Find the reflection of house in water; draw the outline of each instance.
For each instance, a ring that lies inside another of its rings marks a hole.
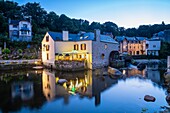
[[[90,98],[95,97],[95,105],[101,104],[100,103],[100,93],[109,87],[111,87],[111,85],[117,83],[117,80],[114,80],[112,79],[108,76],[102,76],[103,70],[94,71],[90,70],[81,72],[65,73],[54,73],[47,71],[49,70],[44,70],[43,73],[42,82],[43,80],[43,90],[44,94],[47,99],[47,100],[51,100],[51,99],[64,97],[64,101],[66,105],[67,104],[69,100],[69,95],[76,95],[77,93],[82,97],[86,97]],[[65,79],[68,81],[66,82],[61,85],[55,83],[59,80],[57,79]],[[64,75],[66,74],[67,76]]]
[[[160,77],[160,71],[158,70],[159,66],[160,65],[153,64],[151,65],[147,65],[146,69],[145,69],[141,71],[137,69],[133,68],[135,69],[129,69],[125,70],[124,69],[122,73],[126,75],[128,76],[126,77],[130,77],[134,76],[138,75],[136,76],[140,75],[141,77],[145,77],[152,80],[153,82],[160,83],[161,78]]]
[[[139,71],[141,70],[135,69],[126,69],[125,71],[124,69],[122,73],[128,76],[129,77],[139,75],[143,75],[141,76],[145,77],[145,70]]]
[[[92,89],[92,96],[96,97],[95,98],[95,105],[99,105],[100,103],[100,98],[101,92],[102,92],[113,85],[114,83],[115,85],[118,81],[116,79],[112,79],[108,76],[101,76],[103,75],[99,76],[96,76],[94,72],[93,74]],[[102,71],[104,70],[99,70]]]
[[[54,99],[56,92],[55,78],[54,74],[47,71],[43,71],[42,78],[43,91],[44,95],[48,101],[49,100]]]
[[[152,80],[153,82],[160,83],[161,78],[160,77],[160,71],[158,70],[159,66],[157,63],[157,65],[155,64],[153,65],[147,65],[146,77]]]
[[[12,98],[16,98],[19,97],[23,100],[28,100],[32,98],[34,94],[33,85],[33,83],[31,82],[16,82],[12,84]]]

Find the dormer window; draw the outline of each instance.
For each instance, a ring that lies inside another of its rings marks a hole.
[[[46,42],[49,42],[49,36],[46,36]]]

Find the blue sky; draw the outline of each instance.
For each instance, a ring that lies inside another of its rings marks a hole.
[[[107,21],[111,21],[115,23],[120,27],[130,28],[133,27],[138,27],[139,25],[160,24],[163,20],[166,24],[170,24],[170,0],[13,0],[19,3],[19,5],[22,5],[28,2],[39,2],[43,8],[49,12],[49,11],[53,11],[57,14],[59,15],[64,14],[71,18],[81,19],[85,19],[91,22],[94,22],[92,21],[103,23]]]

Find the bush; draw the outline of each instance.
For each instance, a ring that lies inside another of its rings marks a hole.
[[[2,53],[5,54],[9,54],[11,51],[7,48],[6,48],[2,50]]]

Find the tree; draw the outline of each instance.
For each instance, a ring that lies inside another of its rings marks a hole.
[[[92,22],[89,27],[90,30],[93,31],[95,30],[93,29],[101,29],[101,24],[98,22]]]
[[[28,2],[27,4],[21,6],[21,11],[24,16],[31,16],[32,18],[32,23],[36,26],[33,26],[33,27],[37,26],[36,27],[43,29],[41,28],[47,27],[46,24],[45,19],[46,21],[47,12],[48,11],[46,11],[42,8],[40,4],[35,2],[33,3]],[[33,30],[33,32],[36,33],[38,33],[38,29],[37,31],[34,27]]]
[[[3,47],[4,46],[4,42],[6,42],[8,46],[10,41],[9,38],[7,36],[7,32],[4,36],[4,34],[0,34],[0,46]]]
[[[59,21],[59,16],[54,12],[50,12],[47,14],[46,21],[46,25],[48,26],[49,30],[54,31],[59,31],[59,23],[58,25]]]
[[[112,32],[114,36],[118,35],[118,27],[115,23],[111,22],[105,22],[103,25],[103,32]]]

